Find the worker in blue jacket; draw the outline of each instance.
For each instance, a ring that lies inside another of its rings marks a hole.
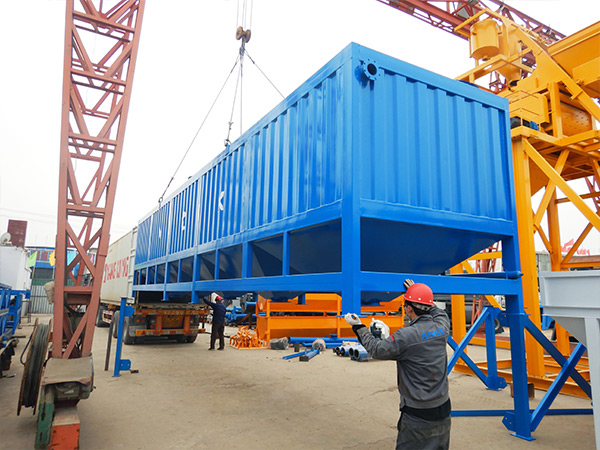
[[[215,293],[211,293],[211,301],[204,297],[204,302],[213,309],[212,320],[211,338],[209,350],[213,350],[218,335],[220,344],[218,350],[222,350],[225,348],[224,335],[225,318],[226,314],[226,308],[223,302],[223,298]]]
[[[397,364],[397,382],[401,398],[396,449],[410,449],[447,450],[449,446],[451,422],[451,407],[448,390],[447,365],[447,342],[450,326],[449,318],[445,312],[434,305],[432,291],[427,285],[406,280],[405,285],[406,289],[404,309],[411,321],[409,325],[399,329],[392,335],[384,339],[377,339],[361,321],[356,314],[348,313],[345,318],[370,356],[376,359],[395,360]]]

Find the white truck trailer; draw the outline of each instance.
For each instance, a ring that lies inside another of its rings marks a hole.
[[[127,304],[134,308],[133,316],[125,318],[124,324],[123,343],[128,344],[142,343],[147,336],[165,336],[178,341],[191,343],[195,341],[198,333],[204,332],[204,324],[208,311],[206,305],[162,302],[155,302],[149,303],[142,301],[132,292],[137,232],[137,226],[134,229],[110,245],[107,254],[102,282],[99,311],[96,321],[96,326],[108,326],[114,319],[113,336],[116,337],[120,305],[123,297],[127,298]]]

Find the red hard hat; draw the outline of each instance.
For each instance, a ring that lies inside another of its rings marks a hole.
[[[422,304],[428,306],[433,306],[433,293],[431,289],[426,285],[421,283],[415,283],[410,286],[407,290],[404,297],[405,301],[409,301],[415,303]]]

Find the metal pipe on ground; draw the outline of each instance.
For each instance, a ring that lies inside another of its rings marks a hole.
[[[334,350],[337,355],[343,357],[349,356],[349,351],[355,346],[353,345],[343,345],[336,347]]]
[[[366,361],[370,358],[369,357],[368,353],[365,348],[361,345],[358,345],[353,348],[350,349],[349,353],[351,357],[352,360],[359,361],[359,362]]]
[[[342,345],[347,342],[358,342],[357,338],[349,338],[345,339],[336,337],[289,337],[290,344],[300,344],[306,347],[312,347],[314,341],[318,339],[322,339],[325,343],[326,348],[334,348]]]

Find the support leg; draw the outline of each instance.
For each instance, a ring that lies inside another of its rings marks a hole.
[[[504,425],[517,437],[527,440],[535,440],[531,435],[531,417],[529,406],[527,371],[523,320],[525,316],[518,296],[506,296],[506,305],[510,331],[511,353],[513,381],[514,401],[514,411],[506,414],[503,420]]]
[[[588,318],[585,318],[586,337],[592,390],[592,398],[597,399],[593,403],[593,410],[596,448],[600,450],[600,362],[600,320],[596,318]]]

